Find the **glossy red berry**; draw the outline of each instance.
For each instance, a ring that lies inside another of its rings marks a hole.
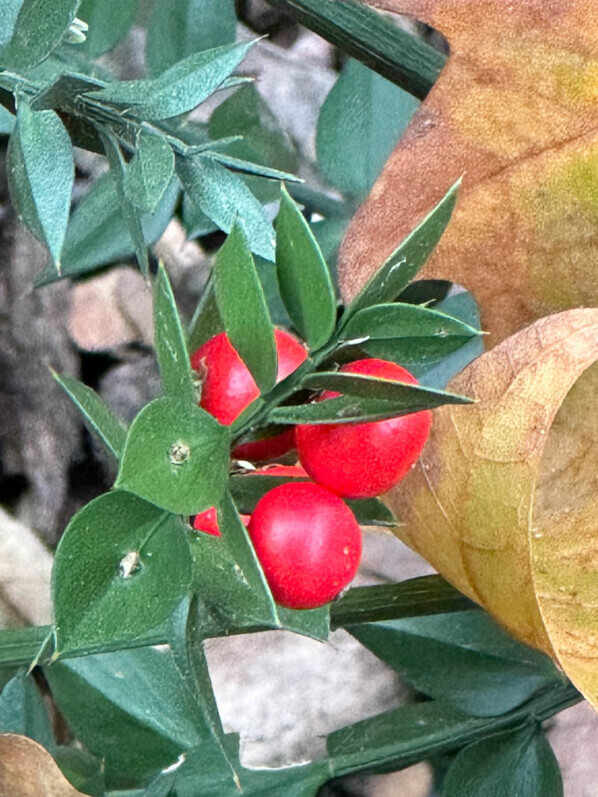
[[[342,500],[323,488],[310,482],[289,482],[271,490],[258,502],[248,527],[250,536],[275,600],[282,606],[295,609],[309,609],[318,607],[334,599],[352,580],[358,568],[362,549],[361,531],[351,511]]]
[[[202,378],[201,406],[223,424],[230,425],[250,403],[259,396],[259,390],[250,372],[223,331],[213,337],[196,350],[191,357],[192,367]],[[269,438],[239,444],[233,451],[235,458],[253,461],[263,461],[281,456],[294,446],[294,436],[292,430]],[[307,357],[307,350],[294,336],[284,330],[276,329],[274,334],[278,358],[277,382],[284,379],[300,366]]]
[[[295,434],[300,462],[312,479],[338,495],[349,498],[367,498],[384,494],[403,478],[421,453],[430,431],[432,417],[429,409],[407,415],[376,422],[348,424],[302,425],[296,427]],[[379,359],[363,359],[340,367],[342,372],[368,375],[417,385],[415,377],[399,365]],[[321,396],[322,400],[335,397],[337,393],[327,391]]]

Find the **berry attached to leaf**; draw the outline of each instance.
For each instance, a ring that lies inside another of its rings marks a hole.
[[[385,493],[401,480],[421,454],[429,434],[432,418],[430,410],[422,411],[386,420],[363,423],[298,425],[295,431],[296,443],[300,462],[313,480],[340,496],[356,499],[370,498]],[[341,367],[340,372],[359,374],[416,385],[417,381],[411,373],[395,363],[373,358],[359,360]],[[336,397],[338,393],[325,391],[320,400]]]
[[[200,376],[202,383],[200,406],[225,425],[230,425],[259,395],[259,390],[249,370],[231,344],[223,331],[210,339],[194,352],[191,358],[192,367]],[[294,439],[292,430],[265,439],[241,443],[232,451],[235,458],[253,461],[263,461],[279,457],[293,447]],[[307,350],[294,336],[284,330],[276,329],[274,334],[278,358],[277,383],[287,377],[307,359]]]

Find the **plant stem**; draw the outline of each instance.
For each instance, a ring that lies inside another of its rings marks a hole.
[[[424,99],[437,79],[445,61],[444,55],[421,39],[400,29],[382,15],[355,0],[266,0],[273,6],[283,11],[313,31],[419,99]]]
[[[426,576],[394,584],[350,589],[341,599],[331,605],[331,622],[333,629],[360,623],[466,610],[472,608],[473,604],[439,576]],[[0,668],[28,665],[38,652],[51,629],[50,625],[0,631]],[[125,641],[99,642],[79,650],[64,652],[60,658],[72,658],[106,652],[168,643],[168,628],[165,624],[137,638]],[[229,635],[267,630],[266,626],[228,629]],[[40,664],[49,663],[53,651],[48,649],[40,659]]]
[[[422,714],[429,710],[428,721],[419,720],[423,730],[422,734],[406,733],[404,713],[417,707],[406,706],[377,716],[331,734],[328,741],[330,755],[329,764],[332,776],[336,777],[360,771],[381,772],[395,771],[441,754],[453,752],[471,743],[493,735],[498,732],[542,722],[563,710],[581,701],[583,696],[569,683],[545,687],[525,703],[500,716],[486,717],[473,717],[435,701],[417,706]],[[380,733],[381,743],[376,745],[376,737]],[[397,734],[390,733],[396,724]],[[363,744],[363,738],[369,739],[369,744]]]

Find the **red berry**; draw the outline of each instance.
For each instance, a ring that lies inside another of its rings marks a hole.
[[[349,498],[368,498],[385,493],[404,477],[414,462],[419,458],[429,434],[432,417],[429,409],[407,415],[376,422],[347,424],[302,425],[296,427],[296,441],[300,462],[312,479],[338,495]],[[342,372],[368,375],[417,385],[415,377],[399,365],[379,359],[362,359],[341,367]],[[321,399],[336,397],[337,393],[325,391]]]
[[[310,482],[289,482],[273,489],[261,498],[254,511],[249,526],[249,533],[275,600],[282,606],[295,609],[309,609],[318,607],[334,599],[353,578],[358,568],[362,548],[361,531],[352,513],[342,500],[323,488]]]
[[[230,343],[226,334],[222,332],[213,337],[196,350],[191,357],[192,366],[202,377],[201,406],[223,424],[230,425],[250,403],[259,396],[259,390],[250,372]],[[233,454],[237,459],[264,460],[280,457],[294,446],[294,436],[292,430],[266,439],[242,443],[234,449]],[[307,357],[307,350],[293,335],[277,328],[274,333],[278,359],[277,381],[284,379],[300,366]]]
[[[213,536],[220,537],[221,535],[218,522],[217,511],[215,507],[212,507],[196,515],[193,519],[193,529]],[[247,526],[250,519],[250,515],[243,515],[242,513],[241,518],[243,523]]]

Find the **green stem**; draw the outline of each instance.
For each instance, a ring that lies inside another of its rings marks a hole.
[[[383,715],[379,715],[332,734],[328,741],[339,753],[332,753],[329,762],[331,773],[335,777],[365,770],[377,772],[395,771],[436,756],[453,752],[471,743],[493,735],[498,732],[544,721],[567,708],[581,701],[582,697],[569,682],[544,688],[525,703],[500,716],[475,718],[448,708],[441,722],[432,713],[440,704],[431,703],[431,720],[434,724],[433,739],[428,732],[422,739],[415,738],[401,739],[402,734],[397,733],[395,741],[379,746],[373,759],[371,746],[353,744],[354,750],[348,749],[344,743],[346,732],[351,731],[351,739],[358,740],[372,733],[378,724],[392,727],[393,716],[400,717],[401,708]]]
[[[472,608],[473,604],[438,576],[427,576],[394,584],[350,589],[343,597],[331,605],[331,624],[334,629],[360,623],[425,615],[461,611]],[[0,668],[28,665],[40,649],[51,630],[51,626],[37,626],[20,629],[0,631]],[[105,652],[164,644],[168,642],[168,628],[165,624],[135,639],[111,642],[99,642],[78,650],[65,651],[60,658],[73,658]],[[229,635],[267,630],[267,628],[257,627],[228,628]],[[40,658],[40,664],[49,663],[53,650],[46,650]]]
[[[273,6],[283,11],[296,20],[416,97],[424,99],[437,79],[446,59],[444,55],[421,39],[400,29],[385,17],[355,0],[266,0]]]

